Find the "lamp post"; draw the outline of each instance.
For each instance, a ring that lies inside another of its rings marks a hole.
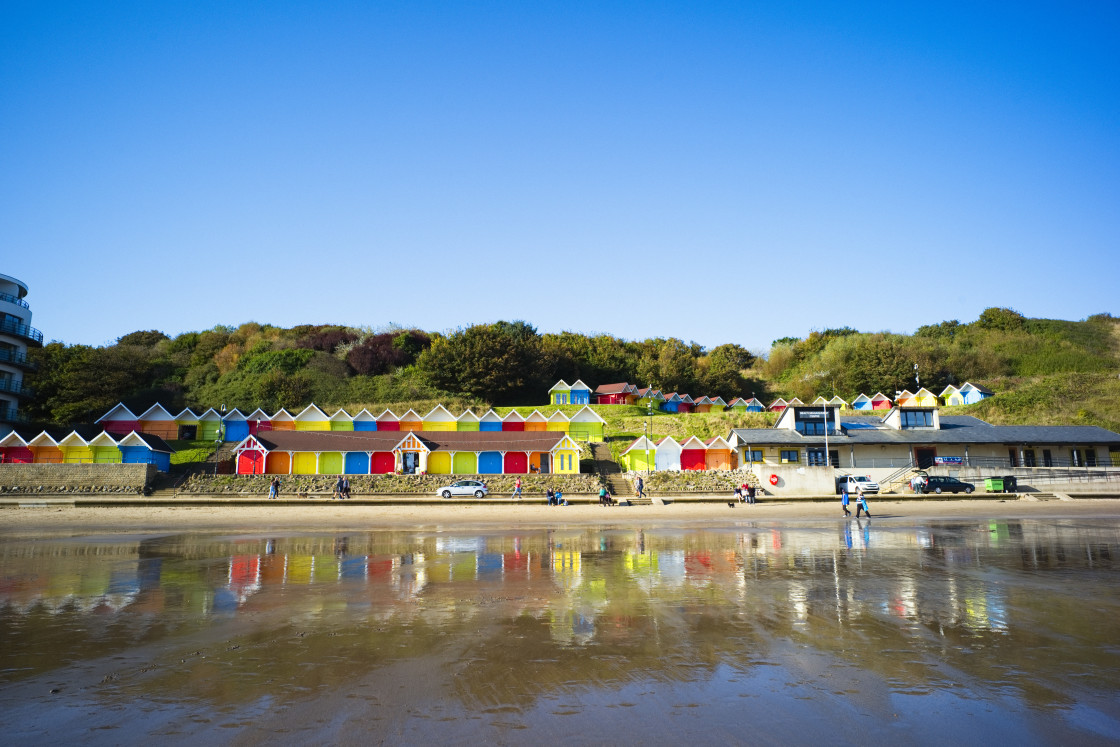
[[[652,471],[649,458],[650,446],[650,439],[652,435],[652,412],[653,408],[652,389],[652,383],[647,392],[649,398],[647,403],[648,413],[648,421],[646,441],[646,453],[647,475],[648,477]]]

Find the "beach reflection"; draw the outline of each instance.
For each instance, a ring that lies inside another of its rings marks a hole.
[[[898,711],[897,698],[936,693],[1014,700],[1012,710],[1069,708],[1088,701],[1113,702],[1120,691],[1120,652],[1117,645],[1119,524],[1115,522],[969,522],[906,526],[852,521],[814,526],[741,525],[724,529],[563,528],[505,533],[376,532],[259,537],[192,534],[140,538],[22,539],[0,543],[0,695],[10,695],[30,681],[40,689],[55,684],[96,700],[160,697],[165,704],[201,700],[225,711],[298,702],[338,691],[413,677],[430,688],[409,702],[450,696],[465,710],[506,709],[521,712],[558,693],[587,698],[635,683],[695,684],[762,676],[760,668],[775,668],[823,698],[885,712]],[[1098,705],[1093,711],[1097,735],[1111,736],[1120,715]],[[861,673],[830,683],[837,666]],[[874,689],[852,683],[870,674],[881,684]]]

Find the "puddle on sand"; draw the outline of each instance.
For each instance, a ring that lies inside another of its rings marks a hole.
[[[499,532],[364,532],[259,536],[203,534],[63,539],[25,536],[0,541],[0,725],[12,740],[73,739],[115,743],[148,735],[183,742],[203,737],[259,741],[356,741],[373,735],[396,741],[538,738],[585,742],[681,739],[702,733],[707,741],[884,740],[925,733],[932,741],[1120,739],[1120,651],[1115,620],[1120,618],[1120,521],[893,523],[885,521],[692,529],[564,528]]]

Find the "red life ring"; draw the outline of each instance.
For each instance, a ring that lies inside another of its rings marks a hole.
[[[769,476],[769,481],[771,485],[777,485],[779,480],[778,476],[775,474],[771,474],[770,478]]]

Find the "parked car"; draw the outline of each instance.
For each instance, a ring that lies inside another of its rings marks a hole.
[[[437,489],[436,494],[441,496],[446,499],[455,496],[469,496],[473,495],[476,498],[484,498],[488,493],[488,489],[485,483],[475,480],[459,480],[441,488]]]
[[[928,493],[932,492],[938,494],[945,492],[950,492],[954,493],[963,492],[970,495],[975,489],[975,486],[971,483],[964,482],[956,478],[945,476],[933,476],[927,476],[926,481],[919,492]]]
[[[879,491],[879,486],[877,482],[871,480],[870,477],[861,475],[846,475],[837,479],[837,494],[841,494],[846,486],[849,494],[853,495],[857,492],[857,488],[861,487],[864,494],[877,494]]]

